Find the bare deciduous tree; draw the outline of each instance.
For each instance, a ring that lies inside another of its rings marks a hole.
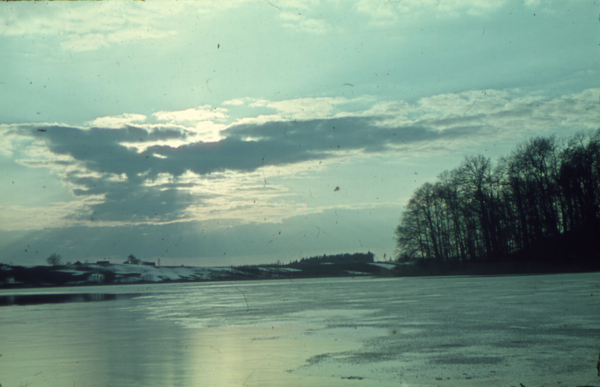
[[[55,253],[52,253],[46,260],[49,265],[56,266],[61,264],[61,256]]]
[[[414,192],[403,212],[396,234],[399,255],[406,259],[411,258],[433,259],[439,262],[456,262],[474,260],[501,261],[522,252],[521,256],[526,258],[562,233],[585,233],[600,227],[600,130],[593,132],[579,134],[570,139],[558,139],[553,136],[534,138],[520,145],[506,158],[501,158],[495,168],[490,160],[482,155],[467,157],[458,168],[441,173],[434,184],[425,183]],[[546,248],[546,256],[554,255],[559,259],[560,254]],[[546,259],[543,254],[537,253],[538,259]],[[578,255],[567,251],[566,256]]]

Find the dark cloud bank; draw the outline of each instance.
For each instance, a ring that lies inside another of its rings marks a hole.
[[[193,204],[200,204],[207,196],[193,195],[183,189],[187,186],[176,179],[188,171],[208,179],[212,173],[225,171],[252,172],[262,167],[287,165],[312,160],[323,160],[340,156],[346,151],[361,151],[365,153],[384,152],[399,146],[421,142],[472,136],[482,129],[477,126],[457,126],[442,131],[423,126],[393,127],[377,127],[378,117],[358,118],[342,118],[299,121],[269,122],[262,124],[248,124],[233,126],[222,132],[225,138],[216,142],[197,142],[179,146],[152,145],[140,152],[135,148],[122,145],[135,143],[140,144],[172,140],[185,140],[191,133],[181,129],[155,129],[149,131],[140,127],[129,126],[118,129],[97,128],[83,129],[58,125],[29,126],[29,134],[42,140],[52,154],[71,157],[79,168],[66,174],[63,179],[76,186],[72,193],[79,197],[103,195],[103,203],[92,205],[90,214],[81,214],[82,218],[93,216],[98,220],[139,221],[150,220],[159,222],[179,219],[186,208]],[[170,182],[149,187],[144,183],[156,180],[160,175],[172,177]],[[114,176],[127,177],[118,179]]]

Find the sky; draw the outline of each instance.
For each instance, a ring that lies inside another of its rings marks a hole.
[[[311,0],[201,1],[191,2],[18,2],[0,3],[0,263],[27,265],[43,264],[50,253],[60,254],[64,262],[124,261],[129,254],[165,265],[220,266],[282,262],[323,254],[373,252],[378,261],[395,256],[394,232],[405,204],[418,186],[459,165],[466,155],[482,154],[496,160],[532,136],[564,136],[600,128],[600,2],[587,0],[392,0],[326,1]]]

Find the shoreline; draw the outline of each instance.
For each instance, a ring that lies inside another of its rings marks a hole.
[[[0,290],[21,289],[79,287],[118,285],[181,283],[192,283],[289,279],[373,277],[371,278],[434,277],[462,277],[536,275],[599,272],[600,267],[581,265],[554,265],[541,262],[473,263],[458,265],[438,265],[431,262],[427,264],[405,264],[394,262],[377,262],[346,263],[305,265],[251,265],[239,267],[152,266],[115,264],[107,265],[90,264],[77,267],[69,266],[12,266],[0,264]]]

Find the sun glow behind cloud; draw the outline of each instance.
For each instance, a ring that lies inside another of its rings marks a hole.
[[[111,117],[112,116],[99,117],[92,121],[87,122],[87,125],[91,127],[117,128],[120,128],[124,126],[129,124],[133,124],[143,122],[146,120],[146,116],[139,114],[122,114],[122,115]]]

